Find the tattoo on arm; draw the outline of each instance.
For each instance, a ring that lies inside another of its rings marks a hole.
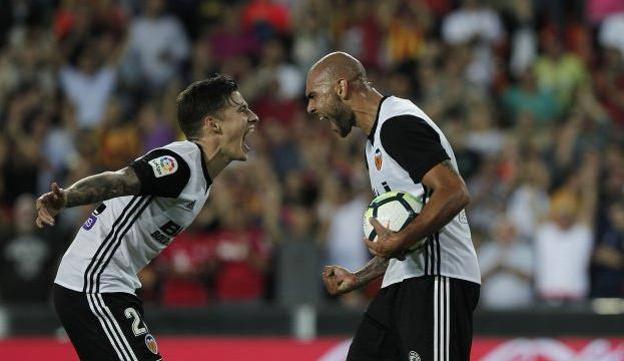
[[[459,176],[459,174],[455,168],[454,168],[452,163],[451,160],[447,159],[440,163],[447,168],[453,173]]]
[[[385,273],[389,263],[389,260],[384,258],[378,257],[377,256],[372,259],[361,269],[355,273],[358,280],[358,288],[366,284],[372,280]]]
[[[117,197],[139,193],[141,186],[140,182],[135,172],[130,166],[115,172],[105,172],[84,178],[74,184],[65,190],[66,194],[66,207],[72,207],[81,205],[90,204]]]

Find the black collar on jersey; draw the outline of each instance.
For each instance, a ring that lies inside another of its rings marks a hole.
[[[211,186],[212,182],[212,180],[208,172],[206,165],[206,161],[204,153],[202,148],[200,144],[194,142],[192,142],[198,146],[201,156],[201,162],[203,174],[205,178],[206,182],[206,191]]]
[[[374,142],[374,136],[378,122],[378,120],[381,108],[383,103],[386,99],[391,97],[387,95],[382,97],[379,103],[374,123],[370,132],[368,135],[368,138],[372,145]]]

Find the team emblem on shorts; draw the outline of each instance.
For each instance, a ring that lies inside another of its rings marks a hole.
[[[374,157],[375,166],[377,170],[381,170],[382,166],[382,155],[380,150],[378,149],[376,149]]]
[[[147,347],[152,353],[157,354],[158,354],[158,347],[155,339],[151,334],[147,334],[145,337],[145,343]]]
[[[148,163],[152,168],[154,174],[156,178],[158,178],[175,173],[177,171],[178,167],[177,161],[174,157],[165,155],[151,160]]]
[[[420,356],[417,352],[413,351],[410,351],[409,356],[409,361],[422,361],[421,357]]]

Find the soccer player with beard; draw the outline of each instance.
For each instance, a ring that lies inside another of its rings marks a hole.
[[[472,315],[478,301],[480,286],[480,274],[477,259],[464,209],[469,202],[468,192],[460,174],[449,142],[436,124],[418,107],[410,101],[393,96],[382,96],[367,80],[365,70],[358,60],[344,52],[334,52],[320,59],[309,70],[306,84],[307,112],[323,121],[329,122],[332,129],[342,137],[346,137],[353,127],[360,128],[368,137],[366,144],[366,160],[373,193],[377,195],[389,191],[406,191],[423,200],[424,207],[419,215],[400,232],[391,232],[372,217],[370,221],[378,235],[376,241],[363,239],[374,258],[359,271],[353,272],[339,266],[326,266],[322,276],[329,294],[342,294],[363,286],[380,275],[384,275],[382,289],[369,306],[351,344],[347,361],[377,360],[444,361],[469,360],[472,337]],[[408,248],[423,238],[428,239],[421,251],[407,252]]]

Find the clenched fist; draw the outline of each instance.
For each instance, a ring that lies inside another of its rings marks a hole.
[[[332,295],[337,295],[347,293],[359,287],[357,276],[353,273],[342,267],[338,266],[325,266],[322,276],[324,284],[328,292]]]

